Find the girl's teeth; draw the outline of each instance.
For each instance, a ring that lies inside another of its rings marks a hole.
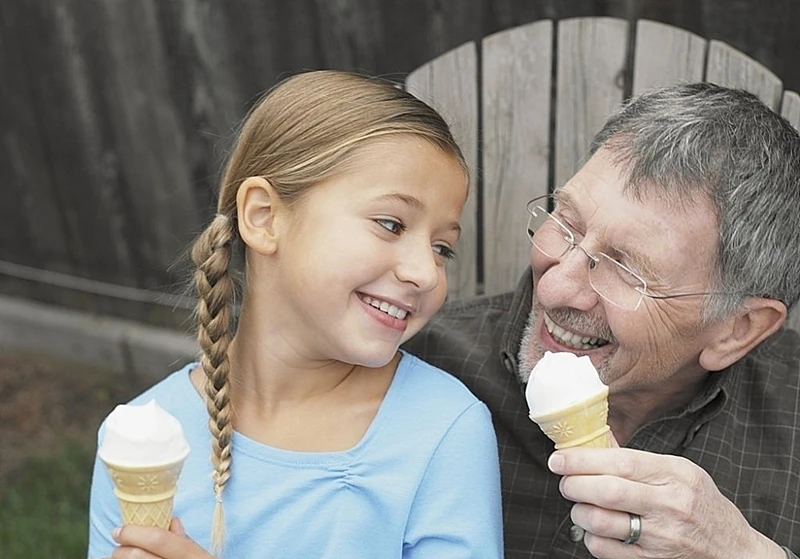
[[[370,297],[364,297],[365,302],[366,302],[375,308],[391,316],[400,320],[405,319],[409,312],[385,301],[381,301]]]

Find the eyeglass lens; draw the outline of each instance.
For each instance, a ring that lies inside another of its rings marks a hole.
[[[645,287],[643,282],[615,260],[603,253],[591,255],[587,252],[589,259],[589,283],[596,293],[612,304],[628,310],[636,310],[642,299],[641,289]],[[573,248],[578,247],[585,252],[575,241],[574,233],[557,219],[546,211],[543,204],[528,205],[529,217],[527,227],[527,234],[533,245],[544,255],[554,259],[561,259]]]

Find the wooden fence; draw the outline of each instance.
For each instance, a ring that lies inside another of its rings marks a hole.
[[[649,16],[703,32],[704,37],[725,36],[769,64],[777,74],[800,83],[797,58],[789,55],[800,45],[792,19],[800,16],[800,6],[792,0],[776,0],[767,8],[757,1],[738,2],[733,10],[727,0],[679,0],[669,3],[587,0],[412,0],[408,1],[340,0],[332,2],[265,0],[35,0],[0,2],[0,275],[0,292],[159,324],[182,326],[190,301],[180,297],[185,275],[184,254],[189,242],[214,212],[211,203],[219,168],[235,127],[258,94],[292,71],[324,67],[358,70],[402,80],[411,69],[458,45],[479,55],[483,73],[508,73],[507,60],[491,58],[502,51],[500,30],[515,29],[520,22],[609,15],[631,19]],[[525,168],[496,166],[483,180],[501,171],[508,181]],[[472,91],[473,102],[485,102],[493,92]],[[533,111],[525,117],[535,131],[543,124]],[[498,136],[488,149],[504,150],[506,138]],[[533,157],[544,157],[544,145],[534,144]],[[497,109],[514,99],[497,98]],[[513,248],[482,251],[487,256]],[[546,91],[532,83],[537,95]]]

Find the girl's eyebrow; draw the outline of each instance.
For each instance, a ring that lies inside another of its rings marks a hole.
[[[417,209],[424,209],[424,203],[417,198],[411,195],[399,192],[392,192],[390,193],[384,194],[376,198],[376,201],[398,201]]]
[[[425,209],[425,204],[418,198],[408,194],[399,192],[389,192],[391,193],[384,194],[374,199],[377,201],[397,202],[398,201],[411,207],[418,210],[421,210]],[[459,222],[455,221],[449,223],[444,226],[444,229],[456,231],[460,237],[462,230],[462,228]]]

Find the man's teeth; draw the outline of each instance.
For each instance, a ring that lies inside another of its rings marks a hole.
[[[597,348],[608,343],[607,341],[601,338],[584,336],[582,337],[574,333],[565,330],[556,324],[544,313],[544,322],[547,330],[555,340],[563,345],[576,349],[583,350],[588,350]]]
[[[393,317],[401,320],[405,319],[409,312],[396,306],[385,301],[378,300],[368,296],[364,296],[363,300],[370,305]]]

